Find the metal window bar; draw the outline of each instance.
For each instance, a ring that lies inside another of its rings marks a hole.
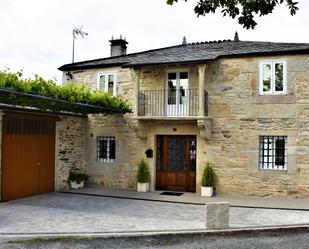
[[[259,165],[260,169],[277,170],[286,170],[287,168],[287,137],[285,136],[260,136],[259,141]]]
[[[97,162],[114,162],[116,157],[116,148],[115,137],[97,137]]]

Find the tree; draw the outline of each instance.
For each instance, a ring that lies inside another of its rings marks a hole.
[[[233,19],[237,17],[238,19],[238,23],[242,25],[245,29],[253,29],[257,24],[254,19],[255,17],[254,15],[264,16],[272,13],[277,5],[285,4],[289,9],[289,11],[292,16],[295,15],[298,9],[297,2],[293,0],[196,0],[198,1],[194,9],[194,10],[198,17],[203,16],[210,13],[215,13],[217,9],[222,9],[221,12],[224,16],[229,16]],[[167,0],[167,4],[171,5],[179,1],[177,0]],[[183,0],[187,2],[189,0]]]

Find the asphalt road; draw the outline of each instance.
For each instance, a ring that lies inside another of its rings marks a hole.
[[[129,249],[133,248],[146,249],[157,249],[161,248],[176,249],[180,249],[184,248],[189,249],[206,249],[210,248],[223,249],[253,249],[257,248],[262,249],[309,249],[309,231],[296,230],[290,231],[264,232],[253,232],[233,234],[219,234],[215,235],[195,234],[164,236],[157,236],[133,238],[120,238],[98,239],[70,239],[36,240],[26,242],[8,243],[0,243],[0,248],[6,248],[15,249],[13,248],[24,249],[29,248],[34,249],[38,248],[43,249],[54,249],[59,248],[63,249],[92,248],[115,249],[120,249],[124,248]]]

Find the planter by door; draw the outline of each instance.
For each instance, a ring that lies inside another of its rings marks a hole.
[[[201,190],[201,196],[206,197],[212,197],[213,195],[213,187],[203,187],[202,185]]]
[[[149,182],[147,183],[137,183],[137,191],[140,192],[149,192]]]
[[[83,181],[79,183],[75,182],[76,181],[71,181],[70,184],[72,189],[80,189],[84,187],[84,181]]]

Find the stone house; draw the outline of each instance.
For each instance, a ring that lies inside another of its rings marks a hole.
[[[137,164],[147,150],[153,151],[153,156],[147,159],[151,172],[151,190],[160,189],[199,192],[202,172],[206,162],[211,160],[218,176],[217,193],[229,195],[286,196],[309,196],[309,44],[240,41],[236,35],[234,40],[192,43],[184,43],[180,45],[130,54],[126,54],[127,41],[120,39],[111,40],[111,57],[64,65],[59,68],[63,73],[63,83],[69,81],[86,83],[93,91],[101,90],[123,97],[131,103],[134,112],[121,117],[88,116],[86,132],[86,144],[85,163],[92,183],[103,186],[125,188],[135,188]]]
[[[218,176],[217,193],[228,195],[278,196],[305,197],[309,195],[309,44],[241,41],[235,36],[235,40],[189,43],[137,53],[126,54],[127,42],[122,39],[111,39],[111,57],[63,65],[59,68],[63,73],[63,82],[85,83],[94,91],[104,91],[128,100],[132,107],[132,113],[121,116],[90,115],[86,118],[62,116],[56,120],[55,173],[55,190],[67,188],[66,180],[70,168],[76,166],[81,167],[89,173],[91,184],[109,187],[135,189],[137,165],[141,158],[145,158],[151,169],[151,189],[163,190],[186,191],[200,193],[202,171],[207,161],[211,161]]]

